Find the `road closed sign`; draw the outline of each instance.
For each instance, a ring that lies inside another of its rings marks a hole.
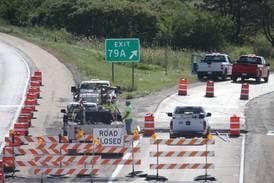
[[[118,147],[124,146],[124,128],[94,128],[93,131],[93,135],[94,139],[99,139],[101,144],[102,145],[106,147],[109,146],[114,147]]]

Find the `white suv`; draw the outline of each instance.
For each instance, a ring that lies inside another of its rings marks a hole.
[[[173,113],[168,113],[168,116],[172,117],[172,119],[170,122],[170,138],[173,138],[183,136],[189,136],[187,135],[194,136],[206,136],[209,132],[209,124],[207,118],[211,116],[211,113],[205,113],[203,107],[197,106],[177,106],[174,111]]]

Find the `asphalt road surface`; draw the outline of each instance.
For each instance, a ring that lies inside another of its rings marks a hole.
[[[0,101],[0,142],[1,150],[3,144],[4,138],[8,133],[10,128],[16,119],[19,113],[25,94],[29,78],[29,74],[30,72],[28,66],[26,62],[26,57],[19,50],[15,49],[9,45],[2,42],[0,42]]]
[[[246,153],[245,160],[246,164],[245,169],[245,183],[273,183],[274,181],[274,135],[274,92],[255,99],[248,103],[246,110],[247,122],[247,128],[249,132],[247,136],[246,147]]]

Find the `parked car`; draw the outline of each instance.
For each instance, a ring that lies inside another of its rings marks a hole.
[[[239,77],[242,81],[246,79],[253,78],[259,83],[260,82],[262,77],[264,80],[264,82],[268,82],[269,78],[269,68],[270,64],[266,62],[266,60],[261,56],[257,56],[253,54],[248,54],[250,55],[242,55],[237,62],[233,64],[232,75],[232,79],[235,83]]]
[[[174,138],[178,137],[191,135],[192,136],[206,136],[209,132],[209,125],[207,117],[211,117],[211,113],[205,113],[205,110],[200,106],[177,106],[174,111],[173,113],[168,113],[168,116],[172,117],[171,121],[170,122],[170,138]]]
[[[228,77],[230,77],[232,73],[232,62],[230,58],[227,54],[215,53],[211,53],[213,54],[206,54],[204,58],[204,59],[201,60],[201,62],[196,64],[196,69],[197,76],[199,80],[203,79],[205,77],[220,77],[224,80]]]

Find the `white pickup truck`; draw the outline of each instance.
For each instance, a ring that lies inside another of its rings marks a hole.
[[[227,54],[213,53],[211,54],[206,54],[203,60],[202,59],[200,63],[197,63],[197,71],[196,69],[197,76],[199,80],[203,79],[205,77],[221,77],[224,81],[227,77],[231,77],[232,73],[232,62],[230,58]]]
[[[183,136],[206,136],[209,132],[209,124],[207,118],[207,117],[211,116],[211,113],[205,113],[204,109],[202,107],[198,106],[177,106],[174,111],[173,113],[168,113],[168,116],[172,117],[171,121],[170,122],[170,138],[173,138]]]

